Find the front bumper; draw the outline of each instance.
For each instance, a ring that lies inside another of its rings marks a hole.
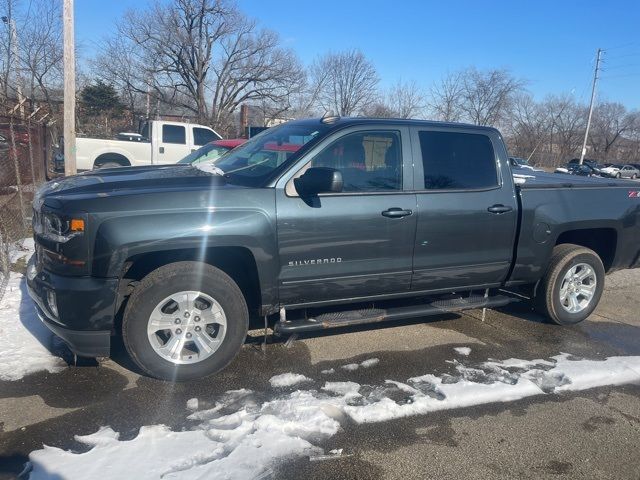
[[[118,279],[87,277],[70,277],[53,274],[38,267],[35,254],[29,261],[27,272],[27,285],[29,294],[35,303],[39,317],[48,328],[67,343],[72,351],[78,355],[90,357],[110,356],[110,337],[114,322],[117,294]],[[57,313],[52,308],[47,298],[48,292],[52,292],[56,299]]]

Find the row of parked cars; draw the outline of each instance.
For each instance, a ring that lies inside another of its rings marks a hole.
[[[581,165],[579,159],[571,159],[565,167],[560,167],[555,170],[556,173],[570,174],[584,176],[595,176],[611,178],[623,178],[636,179],[640,177],[640,164],[627,164],[623,165],[610,163],[600,164],[597,161],[585,159]]]

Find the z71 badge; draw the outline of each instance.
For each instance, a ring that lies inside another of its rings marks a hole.
[[[629,191],[629,198],[639,198],[640,200],[640,190],[637,190],[633,191]]]

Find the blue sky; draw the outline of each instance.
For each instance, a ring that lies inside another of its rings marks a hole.
[[[621,102],[633,109],[640,108],[640,1],[517,1],[436,1],[328,0],[309,2],[302,0],[239,0],[239,6],[248,15],[258,20],[261,26],[278,31],[286,46],[295,50],[306,65],[326,51],[359,48],[376,65],[384,88],[399,79],[414,80],[427,88],[448,72],[474,65],[480,69],[507,68],[515,75],[528,80],[527,89],[539,99],[550,93],[573,93],[578,100],[587,103],[596,50],[599,46],[606,50],[604,68],[599,87],[599,97]],[[76,0],[76,36],[86,55],[92,53],[96,41],[112,32],[115,22],[127,8],[139,8],[146,0]]]

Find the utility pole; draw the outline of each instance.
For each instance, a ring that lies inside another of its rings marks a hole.
[[[592,87],[588,118],[580,159],[580,163],[582,166],[586,153],[586,146],[591,123],[597,84],[599,68],[600,68],[601,55],[604,51],[598,47],[597,52],[597,56]]]
[[[77,173],[76,162],[76,142],[75,119],[75,97],[76,93],[75,82],[75,53],[73,0],[63,0],[63,40],[64,46],[63,50],[64,72],[64,150],[65,176],[75,175]]]
[[[8,26],[9,30],[10,56],[8,69],[10,70],[15,61],[16,85],[16,91],[19,111],[21,118],[24,118],[24,98],[22,90],[22,82],[18,40],[16,25],[15,21],[12,15],[12,3],[8,1],[8,16],[3,16],[2,21]]]

